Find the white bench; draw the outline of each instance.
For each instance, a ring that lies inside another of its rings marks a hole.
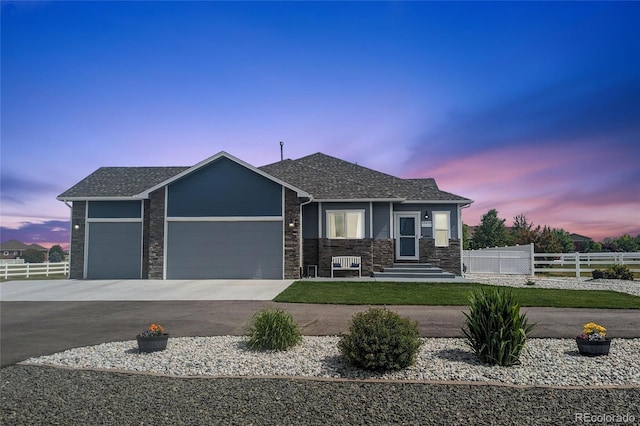
[[[358,276],[361,277],[361,256],[337,256],[332,258],[331,263],[331,277],[334,278],[334,271],[345,270],[358,270]]]

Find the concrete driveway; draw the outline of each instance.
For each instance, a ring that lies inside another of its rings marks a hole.
[[[35,280],[31,281],[12,281],[0,283],[0,301],[140,301],[185,300],[221,301],[230,300],[249,300],[260,301],[271,300],[277,295],[293,283],[293,280]]]

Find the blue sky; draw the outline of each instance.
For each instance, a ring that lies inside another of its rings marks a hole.
[[[473,2],[2,2],[1,161],[2,241],[12,238],[44,244],[67,242],[69,209],[55,197],[100,166],[189,166],[223,150],[257,166],[279,160],[279,141],[285,141],[285,157],[298,158],[318,151],[401,177],[435,177],[442,189],[476,200],[462,218],[472,226],[492,207],[509,223],[521,212],[534,222],[601,239],[640,231],[640,3]]]

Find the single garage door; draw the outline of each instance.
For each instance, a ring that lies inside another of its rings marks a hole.
[[[283,226],[281,221],[187,222],[172,221],[168,223],[167,248],[167,279],[283,279]]]
[[[124,222],[108,223],[92,222],[88,225],[87,272],[86,278],[91,279],[141,279],[142,251],[142,222]]]

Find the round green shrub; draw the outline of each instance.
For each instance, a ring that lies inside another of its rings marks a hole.
[[[627,265],[616,264],[608,268],[604,271],[604,278],[610,279],[629,280],[634,280],[633,273]]]
[[[342,336],[338,344],[340,350],[346,362],[352,365],[366,370],[379,371],[396,370],[408,367],[414,363],[421,343],[417,323],[407,318],[402,318],[396,313],[383,308],[372,308],[364,312],[358,313],[352,318],[349,334]]]
[[[470,295],[470,313],[464,313],[466,319],[462,331],[468,344],[481,362],[503,366],[508,366],[519,363],[519,356],[526,342],[527,337],[534,328],[535,324],[529,324],[525,314],[520,314],[520,307],[510,291],[506,291],[502,289],[478,289]]]
[[[257,350],[285,350],[298,344],[302,341],[301,333],[291,314],[281,309],[266,309],[258,312],[253,316],[251,325],[247,331],[247,344],[250,349]]]

